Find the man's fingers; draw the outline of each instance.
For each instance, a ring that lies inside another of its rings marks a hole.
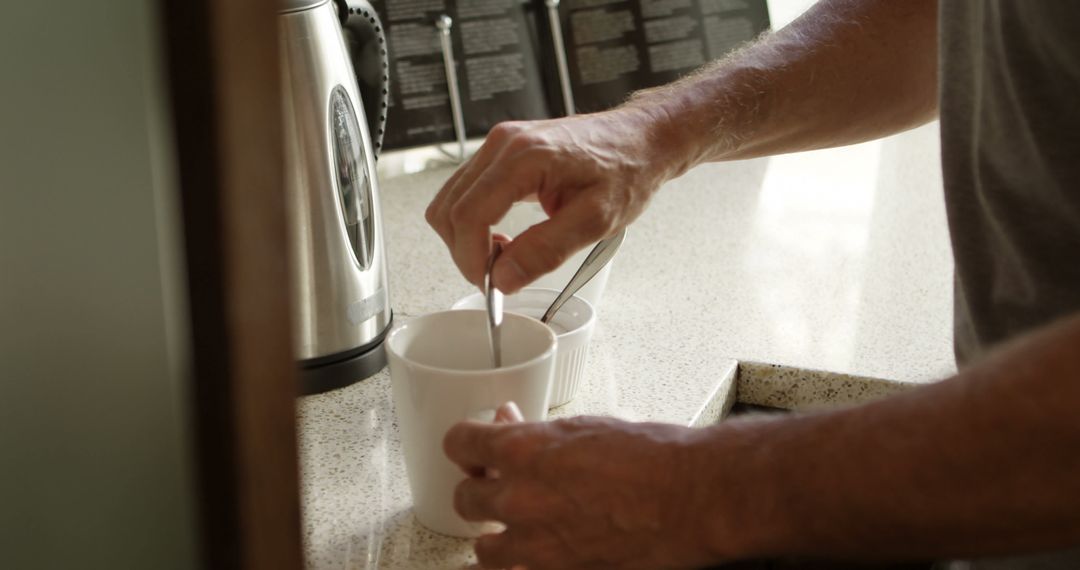
[[[546,176],[547,164],[538,154],[518,151],[508,148],[473,182],[472,186],[462,193],[451,207],[449,215],[454,234],[451,253],[462,274],[473,283],[481,283],[486,266],[491,226],[499,222],[517,201],[537,192]]]
[[[493,267],[493,282],[504,293],[511,294],[545,274],[555,270],[571,256],[585,246],[606,236],[613,227],[603,218],[604,213],[586,202],[578,200],[566,205],[551,218],[528,229],[506,246]]]
[[[516,403],[512,401],[508,401],[499,407],[496,411],[494,422],[499,423],[519,423],[525,421],[522,413]]]
[[[467,170],[471,169],[476,163],[477,155],[474,155],[459,167],[443,185],[425,211],[425,217],[430,226],[446,241],[449,237],[449,220],[445,213],[445,207],[460,186],[459,182]]]
[[[464,519],[470,521],[485,521],[500,520],[498,509],[498,497],[505,485],[498,479],[475,477],[470,477],[459,483],[455,489],[454,498],[454,509]]]
[[[434,216],[438,221],[440,227],[439,231],[446,234],[445,239],[452,244],[453,232],[452,208],[458,203],[462,196],[472,188],[478,178],[491,167],[494,157],[498,157],[498,150],[484,146],[455,173],[454,178],[445,185],[444,190],[440,192],[439,202],[434,212]]]
[[[514,535],[508,530],[497,534],[488,534],[477,538],[474,548],[478,561],[483,568],[490,569],[501,569],[510,568],[520,560],[513,560],[513,553]]]
[[[545,530],[534,527],[517,527],[512,525],[501,533],[481,536],[476,541],[474,548],[479,562],[484,569],[515,569],[544,570],[566,568],[572,557],[555,535]],[[580,560],[575,560],[574,567],[580,567]]]
[[[444,451],[449,459],[471,475],[477,475],[494,471],[504,473],[517,472],[533,463],[538,452],[542,451],[550,440],[548,424],[543,422],[533,423],[484,423],[472,421],[462,421],[451,428],[443,439]]]
[[[499,431],[507,428],[506,424],[500,425],[471,421],[463,421],[455,425],[447,432],[443,442],[444,451],[448,458],[467,472],[474,473],[489,467],[496,467],[499,460],[494,448],[494,440]]]
[[[478,224],[454,222],[453,229],[451,255],[462,274],[467,280],[482,289],[484,288],[484,281],[489,258],[492,253],[492,241],[489,224],[483,223]]]
[[[449,248],[453,248],[453,232],[450,213],[452,207],[468,189],[472,187],[476,180],[495,160],[503,150],[501,143],[489,139],[463,164],[458,168],[442,187],[425,212],[425,216],[429,224],[440,236]]]

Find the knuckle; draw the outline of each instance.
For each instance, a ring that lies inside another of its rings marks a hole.
[[[504,520],[515,521],[534,513],[533,507],[535,503],[529,492],[518,488],[512,488],[501,494],[495,506],[497,512]]]
[[[594,422],[593,418],[586,416],[577,416],[573,417],[560,419],[556,422],[553,422],[554,426],[565,431],[574,432],[581,431],[591,426]]]
[[[605,427],[611,425],[615,420],[609,417],[580,415],[574,417],[568,418],[568,424],[579,429],[593,429],[599,427]]]
[[[523,438],[512,430],[506,430],[492,441],[492,451],[497,455],[501,457],[513,452],[523,444]]]
[[[506,144],[507,148],[511,153],[525,155],[528,153],[535,153],[541,150],[543,141],[539,136],[528,131],[521,130],[510,137]]]
[[[542,445],[538,438],[521,430],[508,430],[493,443],[493,452],[509,464],[520,466],[525,464],[534,457]]]
[[[488,137],[494,143],[500,146],[513,155],[521,155],[545,148],[543,135],[527,121],[509,121],[497,124],[489,133]]]
[[[439,212],[439,208],[437,204],[433,202],[425,209],[425,219],[429,225],[434,228],[439,228],[441,221],[438,214]]]
[[[521,123],[516,121],[505,121],[497,124],[491,128],[488,134],[488,138],[494,142],[498,142],[503,141],[521,131]]]
[[[594,214],[588,218],[583,225],[582,230],[585,235],[590,238],[600,238],[605,237],[611,233],[615,229],[617,216],[615,212],[606,201],[600,200],[593,200],[590,208]]]
[[[475,218],[476,209],[469,207],[461,202],[452,205],[449,211],[449,219],[454,226],[471,223]]]

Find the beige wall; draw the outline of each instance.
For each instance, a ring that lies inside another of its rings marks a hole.
[[[193,497],[185,387],[182,312],[176,302],[182,287],[167,126],[155,2],[143,0],[29,2],[6,2],[0,22],[0,567],[16,569],[41,568],[179,569],[196,567]]]

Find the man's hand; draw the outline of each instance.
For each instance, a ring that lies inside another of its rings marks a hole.
[[[550,219],[525,231],[505,247],[494,268],[494,281],[500,290],[510,294],[561,265],[569,256],[589,244],[610,235],[636,219],[660,184],[668,178],[670,169],[663,157],[671,155],[673,144],[660,141],[655,119],[645,109],[619,109],[607,112],[545,121],[501,123],[491,130],[480,150],[449,179],[426,210],[426,219],[445,242],[463,275],[471,282],[480,286],[491,241],[490,230],[518,200],[538,199]]]
[[[698,566],[715,561],[707,548],[701,508],[706,490],[695,484],[699,461],[703,461],[696,430],[663,424],[631,423],[605,418],[584,417],[545,423],[487,424],[463,421],[449,431],[444,444],[448,457],[473,476],[458,485],[454,507],[466,520],[495,520],[506,524],[506,531],[478,538],[475,549],[480,563],[487,568],[526,566],[529,570],[591,568],[672,568]],[[475,476],[494,472],[496,476]]]

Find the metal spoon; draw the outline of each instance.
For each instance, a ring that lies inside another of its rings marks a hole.
[[[487,264],[484,284],[487,314],[487,326],[489,342],[491,350],[493,367],[500,368],[502,363],[501,354],[501,339],[500,330],[503,318],[503,293],[493,286],[492,279],[492,269],[496,259],[502,251],[502,244],[496,241],[493,245],[493,250]]]
[[[545,312],[541,318],[541,322],[547,323],[570,297],[571,297],[595,276],[612,258],[623,242],[626,234],[626,229],[624,228],[616,234],[599,242],[588,255],[579,269]]]

